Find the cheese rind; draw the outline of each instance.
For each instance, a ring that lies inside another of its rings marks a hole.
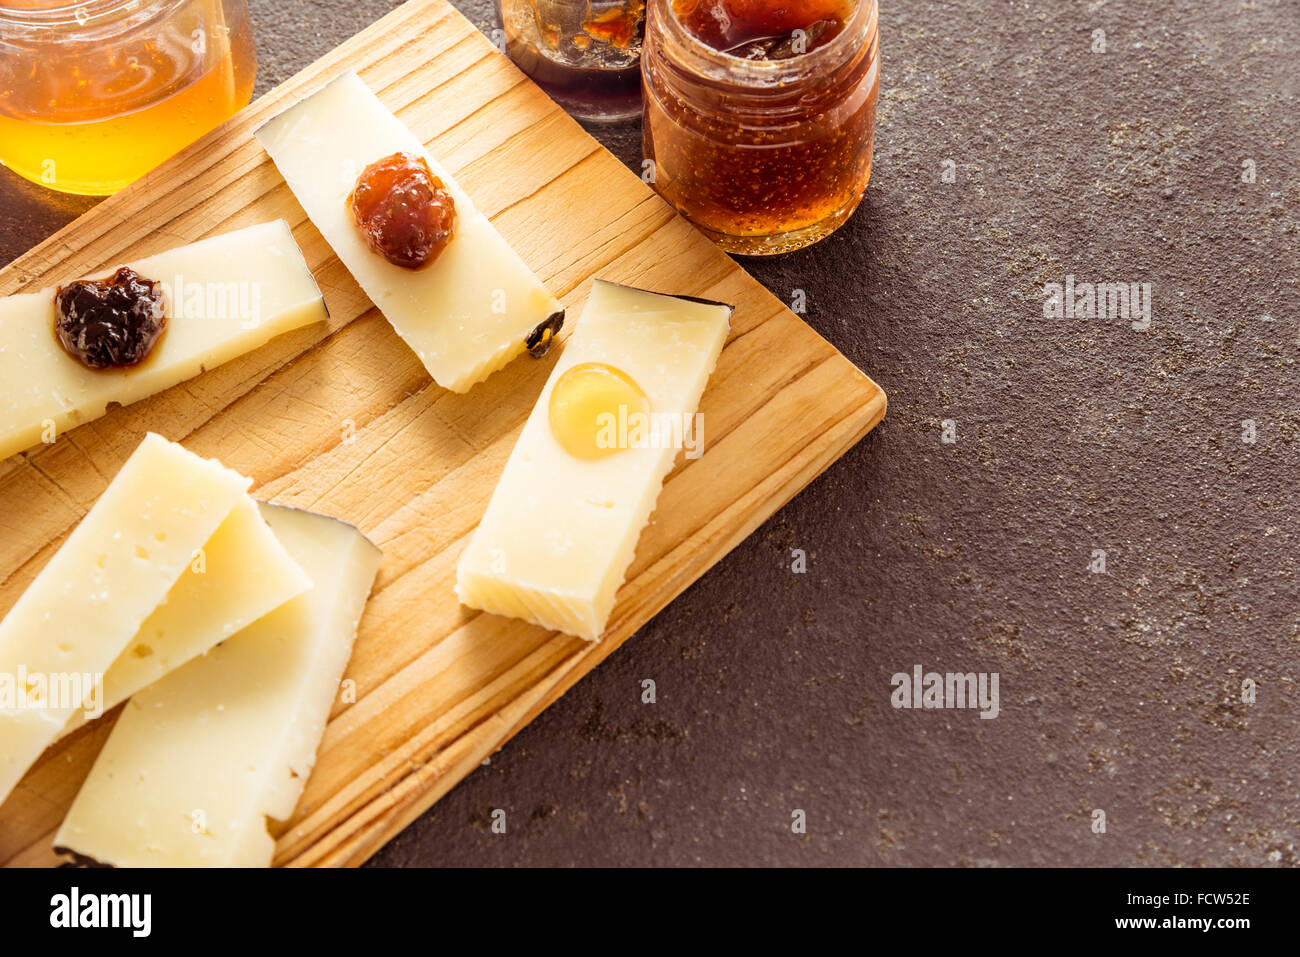
[[[103,676],[102,711],[109,710],[172,671],[203,653],[312,586],[311,580],[293,560],[262,517],[256,503],[248,497],[241,500],[204,545],[197,556]],[[62,733],[68,734],[88,721],[84,710],[73,713]]]
[[[275,848],[266,821],[290,819],[311,770],[382,554],[353,526],[313,513],[263,504],[262,514],[291,556],[311,578],[313,587],[210,651],[135,695],[128,703],[56,836],[55,845],[115,866],[268,866]]]
[[[482,520],[458,562],[456,590],[462,604],[522,619],[595,641],[604,630],[642,531],[679,449],[630,446],[598,460],[578,458],[566,451],[552,433],[549,418],[550,397],[566,370],[583,363],[603,363],[631,377],[648,398],[651,412],[668,417],[693,415],[728,334],[730,306],[699,302],[596,281],[581,318],[538,400],[511,455]]]
[[[563,308],[500,235],[453,178],[351,70],[263,125],[256,134],[316,227],[395,331],[416,353],[439,386],[462,393],[519,355],[531,330]],[[399,152],[423,157],[454,199],[457,217],[452,239],[434,263],[415,271],[391,264],[369,248],[349,212],[346,201],[363,170],[374,161]]]
[[[0,298],[0,460],[30,447],[71,428],[102,416],[111,402],[127,406],[258,347],[277,335],[327,317],[323,300],[285,221],[276,220],[180,247],[129,264],[139,275],[165,284],[164,307],[168,325],[149,356],[137,367],[118,370],[89,370],[67,354],[54,335],[54,288]],[[115,269],[106,269],[94,275],[110,275]]]
[[[0,623],[0,674],[16,682],[18,675],[81,675],[102,676],[185,571],[197,552],[241,499],[252,481],[151,433],[128,459],[108,488]],[[0,803],[83,703],[55,701],[50,698],[0,711]]]

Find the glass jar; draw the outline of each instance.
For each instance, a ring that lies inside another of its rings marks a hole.
[[[656,190],[725,251],[748,255],[778,254],[812,244],[842,225],[858,206],[870,178],[879,76],[877,0],[650,0],[642,64],[644,93],[643,148]]]
[[[64,0],[0,0],[0,161],[25,178],[60,191],[103,196],[120,189],[229,118],[251,100],[256,70],[256,53],[245,0],[87,0],[73,5]]]
[[[497,9],[503,26],[506,52],[521,69],[571,115],[588,121],[609,122],[636,117],[641,111],[641,77],[639,64],[645,16],[645,0],[497,0]]]

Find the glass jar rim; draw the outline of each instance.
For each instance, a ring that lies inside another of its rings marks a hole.
[[[856,0],[853,14],[845,24],[845,28],[826,45],[797,56],[782,60],[750,60],[713,48],[687,29],[678,17],[671,0],[648,0],[647,6],[655,8],[658,14],[666,11],[667,28],[673,32],[672,40],[683,44],[692,55],[707,63],[718,71],[718,75],[730,75],[741,68],[752,78],[766,84],[776,84],[830,61],[838,62],[846,58],[848,51],[854,49],[857,43],[858,27],[864,23],[868,40],[872,39],[872,22],[877,15],[878,0]]]
[[[24,27],[85,27],[118,16],[153,7],[161,11],[177,6],[187,0],[68,0],[45,7],[13,7],[0,0],[0,24],[7,23]]]

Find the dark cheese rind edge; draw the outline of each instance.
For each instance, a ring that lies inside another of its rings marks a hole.
[[[255,505],[281,510],[297,512],[330,520],[348,527],[354,530],[360,538],[376,552],[382,556],[384,551],[377,544],[356,525],[346,520],[332,515],[294,506],[271,502],[259,499],[254,499]]]
[[[289,231],[290,240],[304,270],[310,278],[315,288],[320,302],[325,315],[324,319],[318,321],[328,321],[332,318],[330,312],[329,307],[314,273],[307,262],[305,255],[297,239],[292,235],[292,228],[283,217],[277,217],[280,221],[284,222]]]
[[[601,283],[633,291],[671,299],[675,299],[696,304],[726,307],[730,314],[734,314],[735,308],[734,304],[692,296],[666,293],[601,279],[595,277],[592,283]]]
[[[268,125],[313,96],[321,92],[348,74],[357,72],[351,68],[346,68],[341,70],[322,82],[317,86],[313,86],[309,91],[298,96],[290,103],[284,106],[253,129],[252,135],[255,140],[262,130]]]
[[[566,310],[562,308],[547,316],[544,320],[533,327],[525,337],[524,341],[525,349],[532,358],[539,359],[547,355],[562,330],[566,316]],[[548,328],[552,331],[549,338],[544,338],[545,333]]]
[[[56,845],[52,849],[55,854],[62,858],[72,858],[68,860],[64,860],[60,863],[59,868],[96,869],[114,869],[116,865],[104,862],[66,847]]]

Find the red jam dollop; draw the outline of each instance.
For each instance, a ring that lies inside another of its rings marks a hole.
[[[456,214],[454,200],[440,179],[433,174],[424,158],[404,153],[396,153],[370,164],[362,173],[348,199],[349,208],[370,249],[394,265],[413,270],[423,268],[434,262],[450,242],[455,228]]]

